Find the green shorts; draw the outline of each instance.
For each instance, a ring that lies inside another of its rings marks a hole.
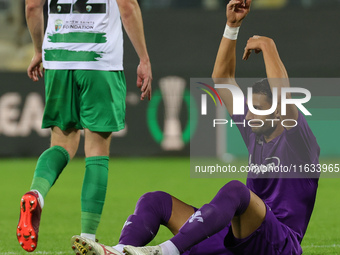
[[[125,124],[125,113],[126,83],[123,71],[109,71],[87,70],[45,70],[45,76],[46,104],[42,124],[42,128],[47,128],[57,126],[63,130],[71,128],[81,129],[85,128],[95,132],[115,132],[124,128]]]

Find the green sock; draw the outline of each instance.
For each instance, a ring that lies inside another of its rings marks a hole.
[[[36,169],[34,173],[33,179],[30,190],[38,190],[45,199],[48,192],[55,182],[59,176],[62,171],[70,160],[70,157],[67,151],[63,147],[57,146],[53,146],[42,153],[37,162]]]
[[[95,234],[99,224],[105,200],[107,186],[108,176],[108,166],[109,156],[97,156],[95,157],[89,157],[85,159],[86,165],[86,170],[83,185],[81,196],[81,233]]]

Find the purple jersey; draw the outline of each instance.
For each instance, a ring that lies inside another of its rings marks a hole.
[[[282,134],[267,143],[262,136],[258,136],[253,132],[249,126],[237,125],[249,152],[249,166],[285,166],[293,172],[294,168],[298,171],[294,175],[285,173],[276,173],[276,178],[270,178],[273,175],[267,175],[268,178],[262,178],[265,176],[261,172],[256,174],[252,172],[248,174],[247,183],[247,187],[261,198],[271,209],[278,220],[296,232],[297,239],[301,242],[306,230],[314,205],[318,183],[318,174],[314,174],[313,178],[294,178],[299,176],[299,166],[318,164],[318,158],[320,153],[320,149],[314,136],[304,116],[299,112],[298,121],[298,125],[289,130],[284,130]],[[233,122],[243,122],[245,115],[232,115]],[[247,104],[244,112],[248,111]],[[295,177],[293,178],[281,178],[283,177]]]

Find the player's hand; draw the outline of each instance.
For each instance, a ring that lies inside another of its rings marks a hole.
[[[242,21],[247,15],[249,13],[252,0],[231,0],[228,4],[226,9],[227,21],[228,26],[233,27],[237,27],[241,26]]]
[[[261,52],[265,46],[266,45],[271,42],[274,42],[270,38],[262,36],[254,35],[254,36],[249,38],[247,42],[247,44],[244,50],[243,58],[241,59],[246,60],[250,57],[250,56],[253,50],[256,54],[257,54]]]
[[[152,88],[152,74],[151,65],[150,61],[140,61],[140,64],[138,65],[137,72],[137,87],[141,89],[141,95],[140,99],[143,100],[144,100],[145,97],[148,97],[149,100],[151,100]]]
[[[34,81],[38,81],[40,76],[41,79],[43,76],[43,70],[41,66],[42,60],[42,54],[40,53],[36,53],[33,57],[29,66],[27,69],[27,73],[29,78]]]

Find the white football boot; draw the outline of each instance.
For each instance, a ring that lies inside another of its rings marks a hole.
[[[124,247],[124,253],[127,255],[162,255],[162,251],[160,246],[152,246],[136,247],[128,245]]]
[[[80,255],[124,255],[115,249],[110,246],[106,246],[102,244],[96,242],[87,238],[76,235],[71,238],[71,247],[75,253],[75,254]]]

